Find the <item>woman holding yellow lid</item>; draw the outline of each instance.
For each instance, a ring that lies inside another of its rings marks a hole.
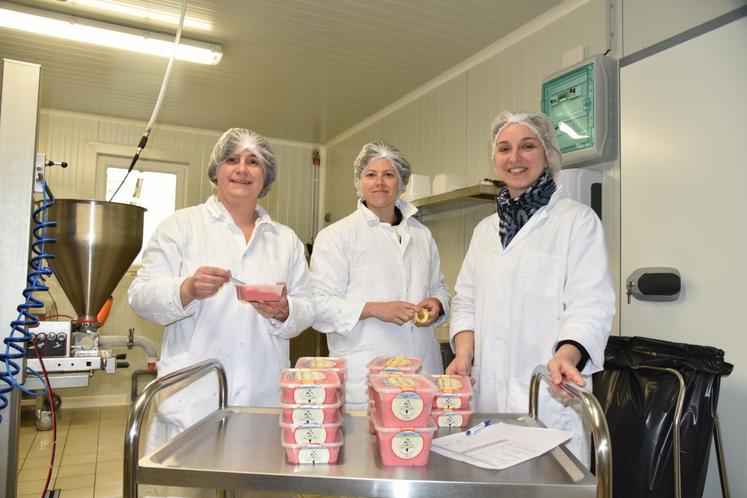
[[[374,357],[400,355],[422,357],[423,372],[431,374],[442,373],[443,365],[434,329],[446,320],[450,301],[448,289],[440,267],[439,253],[429,229],[414,218],[417,208],[398,197],[404,192],[411,173],[410,165],[402,153],[391,145],[377,141],[365,145],[354,163],[354,182],[359,198],[356,210],[348,216],[321,231],[317,237],[311,259],[312,284],[317,316],[313,327],[327,334],[330,355],[347,359],[346,403],[348,409],[365,410],[367,401],[365,386],[366,366]]]

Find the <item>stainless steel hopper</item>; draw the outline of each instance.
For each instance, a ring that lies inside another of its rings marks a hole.
[[[92,200],[58,199],[49,211],[49,219],[56,222],[56,227],[50,228],[49,235],[57,240],[49,247],[54,256],[50,261],[50,265],[77,314],[82,328],[98,328],[96,316],[140,250],[142,244],[144,208],[132,205]]]

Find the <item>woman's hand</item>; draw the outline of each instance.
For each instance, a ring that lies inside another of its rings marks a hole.
[[[454,360],[449,364],[445,370],[445,374],[454,375],[471,376],[472,364],[472,358],[468,358],[465,356],[456,356]]]
[[[216,267],[202,266],[197,269],[194,274],[183,281],[180,287],[180,300],[183,307],[195,300],[201,300],[215,295],[220,289],[229,279],[231,275],[230,271]]]
[[[421,327],[429,327],[437,320],[440,315],[442,310],[442,306],[439,300],[435,298],[429,297],[420,302],[417,306],[418,310],[413,320],[416,326]]]
[[[584,387],[586,383],[581,374],[576,367],[582,356],[579,350],[574,346],[570,344],[563,344],[548,362],[547,367],[551,377],[549,384],[552,390],[564,399],[571,397],[563,390],[559,386],[562,384],[571,382]]]
[[[287,288],[284,282],[277,282],[277,285],[282,285],[283,287],[281,295],[279,299],[275,301],[250,301],[250,303],[258,312],[262,316],[268,319],[275,319],[282,322],[285,322],[289,315],[289,305],[287,297]]]
[[[472,362],[474,354],[474,331],[470,330],[464,330],[459,332],[453,337],[453,341],[455,350],[455,358],[446,368],[445,373],[451,375],[461,375],[470,377],[472,372]],[[475,384],[475,379],[472,379],[472,383]]]
[[[375,318],[385,322],[394,323],[398,325],[402,325],[408,321],[412,320],[418,310],[417,306],[411,303],[403,301],[392,301],[388,302],[370,302],[366,303],[361,314],[360,319]]]

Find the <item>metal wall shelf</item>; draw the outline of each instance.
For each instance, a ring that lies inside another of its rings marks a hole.
[[[456,204],[462,201],[472,201],[481,203],[486,200],[494,200],[501,188],[493,184],[479,184],[436,195],[424,197],[410,202],[419,209],[422,215],[428,215],[455,208],[464,206],[456,206]]]

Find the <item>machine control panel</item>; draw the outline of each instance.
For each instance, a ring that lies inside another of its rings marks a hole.
[[[71,321],[40,321],[38,327],[29,330],[35,340],[40,353],[42,357],[68,357],[70,353]],[[26,358],[36,359],[36,352],[32,345],[28,344]]]

